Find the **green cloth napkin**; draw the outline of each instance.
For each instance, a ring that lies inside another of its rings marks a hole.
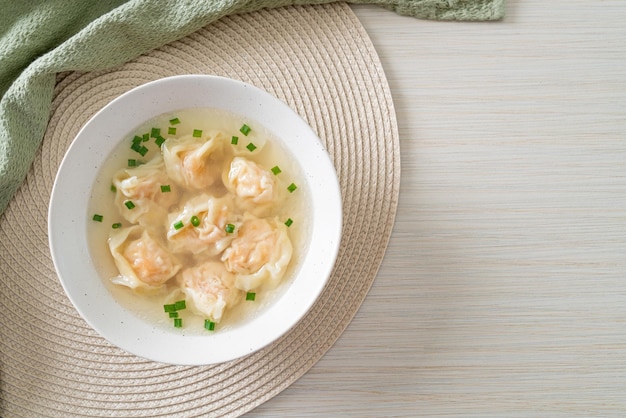
[[[4,18],[0,20],[0,149],[0,214],[4,211],[11,198],[25,177],[45,132],[51,106],[56,73],[70,70],[89,71],[106,69],[118,66],[148,51],[185,36],[226,15],[279,6],[329,3],[334,0],[99,0],[95,1],[75,0],[0,0]],[[498,20],[504,15],[504,0],[352,0],[351,3],[376,4],[392,10],[399,14],[426,19],[449,20]]]

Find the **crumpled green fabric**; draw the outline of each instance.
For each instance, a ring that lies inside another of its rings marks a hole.
[[[282,6],[329,3],[334,0],[99,0],[94,2],[82,0],[0,0],[3,17],[0,21],[0,154],[0,214],[3,212],[26,175],[44,135],[49,116],[56,73],[73,70],[86,71],[101,70],[118,66],[148,51],[185,36],[226,15]],[[375,4],[392,10],[399,14],[425,19],[450,20],[498,20],[504,15],[504,0],[352,0],[349,3]]]

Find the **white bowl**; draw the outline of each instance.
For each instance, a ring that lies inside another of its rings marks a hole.
[[[163,363],[187,365],[204,365],[229,361],[252,353],[268,345],[286,333],[307,313],[321,293],[330,275],[336,259],[341,237],[342,211],[340,191],[334,168],[321,142],[306,122],[284,103],[261,89],[239,81],[215,76],[185,75],[166,78],[142,85],[120,96],[94,115],[80,131],[67,151],[56,177],[49,207],[49,240],[52,258],[63,288],[81,316],[101,335],[113,344],[136,355]],[[303,256],[296,276],[280,298],[257,316],[232,329],[219,330],[205,335],[160,327],[134,314],[118,303],[99,275],[91,258],[88,241],[88,226],[93,223],[88,208],[89,196],[103,162],[116,146],[142,123],[166,112],[199,107],[219,108],[259,122],[272,132],[288,149],[298,162],[305,177],[310,195],[312,216],[308,249]]]

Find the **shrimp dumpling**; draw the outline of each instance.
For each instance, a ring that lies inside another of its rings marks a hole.
[[[206,194],[201,194],[186,202],[182,210],[171,213],[168,217],[168,226],[167,239],[173,251],[178,252],[186,251],[196,254],[205,253],[209,255],[216,255],[222,252],[236,236],[240,221],[240,216],[234,213],[232,198],[225,196],[221,198],[216,198]],[[227,232],[226,227],[229,223],[235,227],[233,232]],[[198,225],[194,226],[190,221],[193,216],[197,217]],[[182,222],[182,227],[176,229],[175,224]]]
[[[262,215],[278,200],[278,189],[275,177],[270,171],[262,167],[253,161],[242,157],[234,157],[228,168],[223,174],[223,182],[229,192],[233,194],[237,197],[239,203],[247,210],[258,216]]]
[[[112,279],[113,283],[126,286],[133,289],[158,289],[180,270],[181,266],[175,257],[149,233],[138,225],[127,228],[123,228],[111,231],[108,243],[110,251],[120,274]]]
[[[169,185],[169,180],[164,171],[164,165],[162,157],[158,155],[147,163],[134,168],[125,168],[118,171],[113,178],[113,183],[116,188],[115,204],[123,217],[131,223],[152,223],[162,221],[167,215],[167,209],[178,200],[179,192],[175,186],[170,186],[170,192],[164,193],[161,189],[161,185]],[[132,202],[131,209],[126,205],[128,201]]]
[[[222,263],[213,261],[209,261],[194,267],[183,270],[177,279],[181,289],[185,295],[187,303],[190,308],[194,313],[208,318],[217,323],[222,319],[225,310],[229,309],[240,301],[243,293],[234,286],[234,275],[228,271]]]
[[[163,144],[162,151],[167,175],[177,183],[188,188],[200,190],[211,186],[219,178],[222,165],[220,161],[222,152],[223,136],[221,132],[214,132],[201,138],[197,138],[190,135],[169,139]]]
[[[261,287],[272,288],[279,283],[284,275],[292,256],[293,248],[287,233],[287,227],[276,219],[261,219],[246,213],[238,235],[224,252],[221,258],[228,270],[236,275],[235,285],[239,290],[250,291]]]

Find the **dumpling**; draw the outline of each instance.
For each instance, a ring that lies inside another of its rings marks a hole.
[[[182,210],[172,213],[168,217],[168,227],[167,238],[171,248],[174,252],[188,251],[194,254],[205,253],[209,255],[217,255],[223,251],[237,235],[240,223],[240,216],[234,213],[232,199],[227,196],[216,198],[202,193],[186,202]],[[190,221],[194,215],[198,218],[199,226],[194,226]],[[230,224],[235,228],[229,233],[226,227]],[[176,228],[178,222],[182,223],[182,227]]]
[[[170,181],[164,171],[164,164],[161,156],[157,155],[147,163],[134,168],[126,168],[118,171],[113,178],[113,183],[116,188],[115,204],[123,217],[131,223],[161,223],[167,214],[167,209],[177,201],[179,193],[175,185],[170,185]],[[163,191],[161,186],[170,186],[168,191]]]
[[[224,252],[221,258],[228,270],[236,275],[235,286],[243,291],[250,291],[260,287],[273,288],[280,282],[291,259],[293,250],[287,231],[287,227],[276,219],[260,219],[246,213],[238,235]]]
[[[216,131],[199,139],[189,135],[168,139],[163,145],[162,149],[167,175],[177,183],[188,188],[200,190],[209,187],[219,178],[222,167],[220,160],[223,143],[223,135]]]
[[[272,173],[251,160],[241,157],[235,157],[223,174],[223,181],[228,191],[236,196],[241,206],[258,216],[263,215],[276,201],[278,197],[278,190],[275,177]]]
[[[222,319],[225,310],[237,304],[242,299],[242,292],[234,287],[234,275],[226,270],[225,266],[219,262],[209,261],[198,266],[183,270],[177,279],[181,289],[185,294],[188,307],[195,313],[203,316],[217,323]]]
[[[113,283],[126,286],[135,289],[158,289],[180,270],[181,266],[175,257],[169,251],[144,229],[139,226],[132,227],[113,230],[108,241],[110,251],[120,274],[112,279]]]

